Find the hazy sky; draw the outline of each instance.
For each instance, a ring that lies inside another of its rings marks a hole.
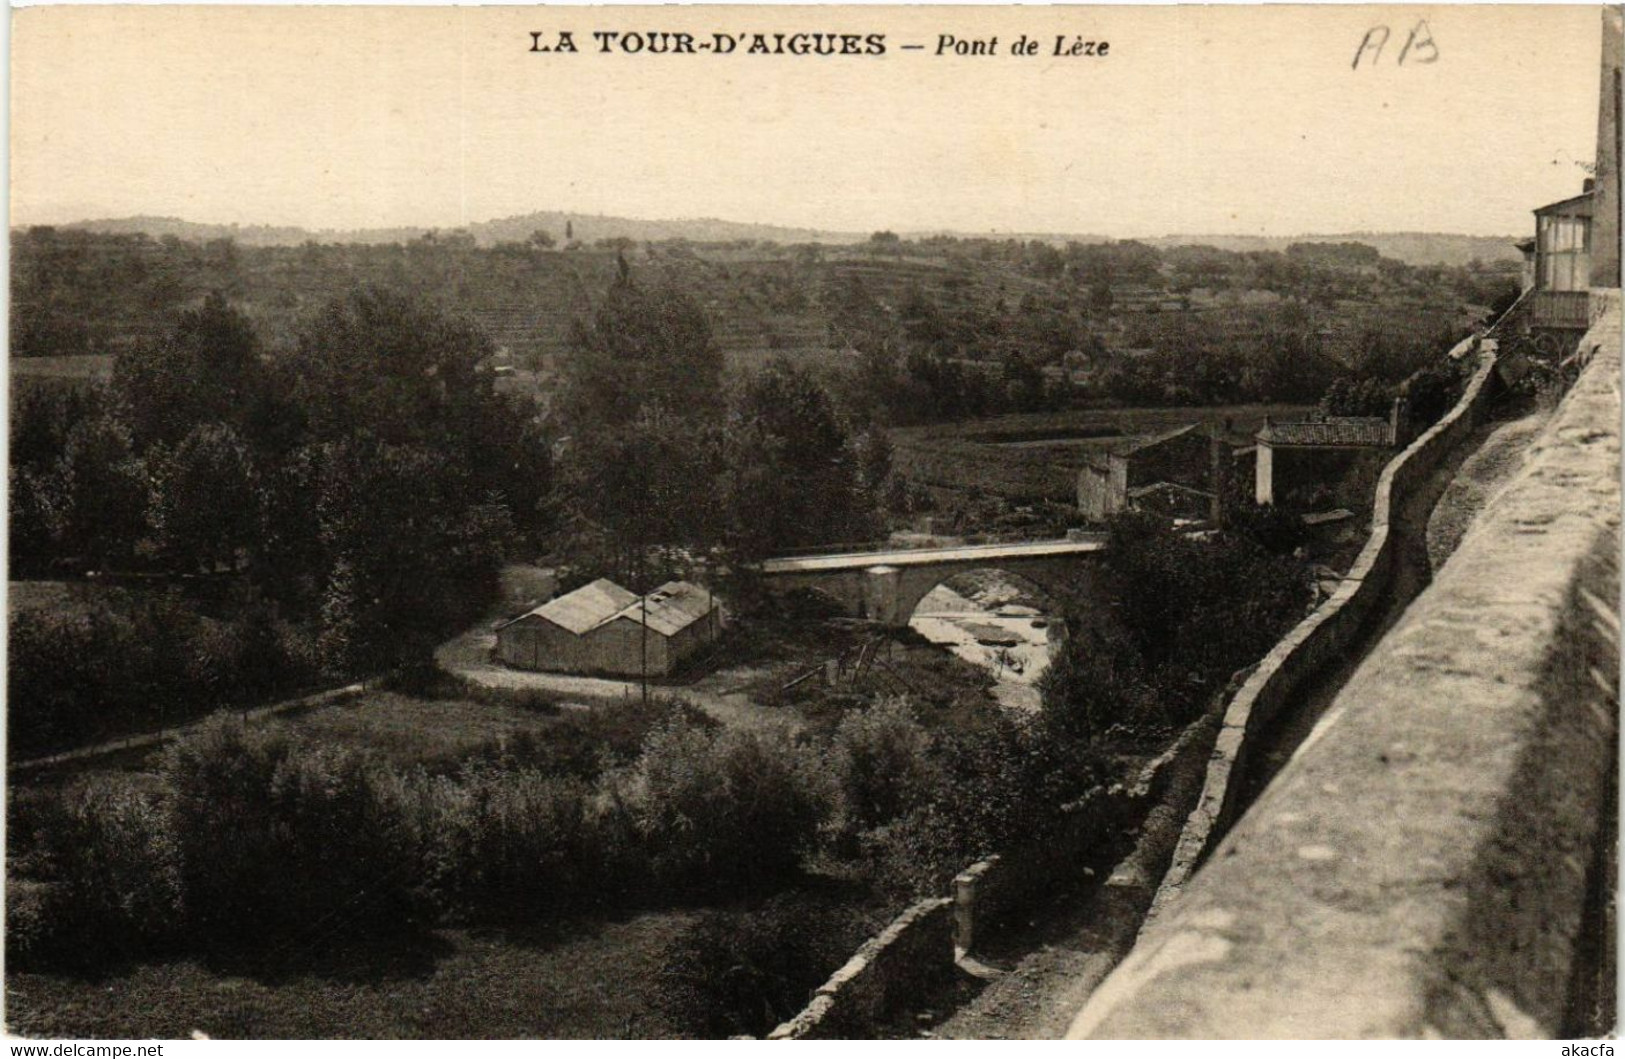
[[[1121,236],[1190,232],[1286,234],[1371,229],[1508,234],[1531,228],[1530,208],[1577,192],[1594,153],[1600,37],[1596,7],[1315,7],[1251,8],[315,8],[39,7],[13,13],[12,222],[22,224],[151,213],[202,221],[337,227],[454,226],[547,208],[650,218],[710,217],[833,229],[1089,232]],[[715,55],[599,55],[592,31],[885,33],[888,53],[880,58]],[[954,58],[932,55],[940,34],[998,38],[998,55]],[[580,54],[529,54],[530,31],[573,30]],[[1106,58],[1052,58],[1055,35],[1111,42]],[[1392,33],[1380,57],[1350,69],[1363,36],[1381,24]],[[1397,61],[1410,31],[1424,18],[1433,44]],[[1042,41],[1038,57],[1007,54],[1022,33]]]

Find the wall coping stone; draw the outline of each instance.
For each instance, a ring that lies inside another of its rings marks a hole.
[[[1585,970],[1586,901],[1615,767],[1617,717],[1620,398],[1619,314],[1617,304],[1585,340],[1595,354],[1512,480],[1475,522],[1451,559],[1356,671],[1299,751],[1077,1017],[1068,1036],[1218,1038],[1554,1037],[1569,1029],[1570,982]]]

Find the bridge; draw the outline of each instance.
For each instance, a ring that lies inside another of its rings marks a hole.
[[[1106,545],[1106,534],[1093,534],[1079,538],[961,545],[934,548],[892,549],[774,558],[763,561],[758,570],[770,592],[781,594],[800,589],[816,590],[838,601],[848,614],[892,625],[906,625],[921,599],[948,578],[973,569],[993,569],[1022,577],[1050,593],[1063,584],[1071,592],[1093,576]]]

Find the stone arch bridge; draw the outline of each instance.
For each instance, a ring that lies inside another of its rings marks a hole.
[[[893,625],[907,625],[920,599],[952,576],[975,569],[992,569],[1019,576],[1056,595],[1057,585],[1075,593],[1082,579],[1091,582],[1107,543],[1105,533],[1081,539],[1033,541],[774,558],[764,561],[758,570],[768,591],[779,595],[798,589],[815,589],[837,600],[850,615]]]

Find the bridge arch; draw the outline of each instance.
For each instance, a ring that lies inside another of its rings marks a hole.
[[[1031,559],[1004,557],[978,564],[928,565],[901,568],[897,577],[889,620],[897,624],[907,624],[924,598],[935,589],[961,576],[981,571],[1001,573],[1027,583],[1039,591],[1057,611],[1065,600],[1094,594],[1095,565],[1051,558]]]
[[[1056,601],[1095,596],[1103,539],[1025,542],[783,558],[763,561],[759,570],[765,587],[776,595],[815,585],[839,601],[848,614],[895,626],[906,625],[923,596],[956,573],[982,568],[999,570],[1027,579]]]

